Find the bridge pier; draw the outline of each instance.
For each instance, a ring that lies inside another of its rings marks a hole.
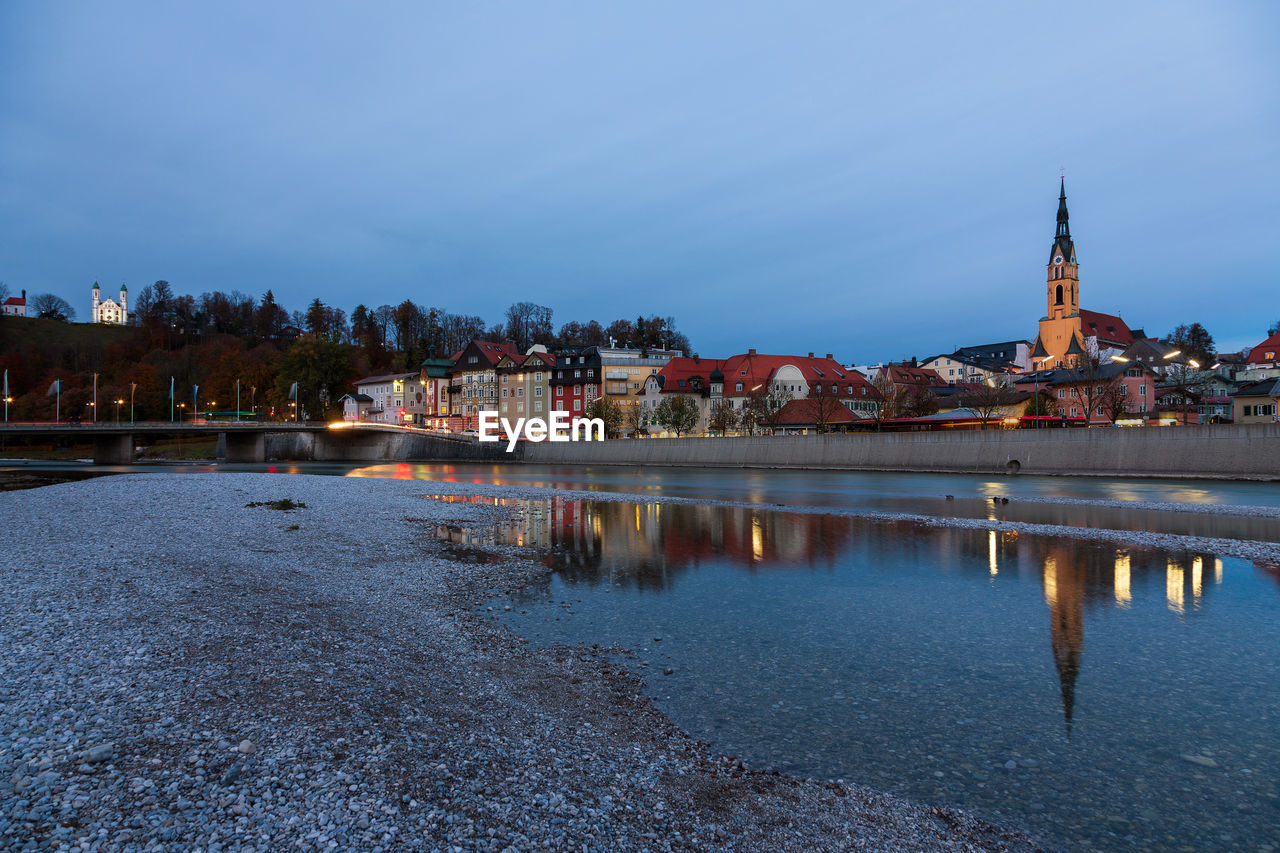
[[[94,463],[98,465],[131,465],[133,461],[134,445],[134,438],[132,434],[102,434],[94,436]]]
[[[265,462],[265,437],[263,431],[254,432],[229,432],[222,434],[225,446],[225,462],[251,463]]]

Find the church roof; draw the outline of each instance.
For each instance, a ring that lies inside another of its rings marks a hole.
[[[1072,335],[1071,343],[1066,351],[1066,355],[1080,355],[1084,354],[1084,350],[1081,347],[1078,340],[1075,335]]]
[[[1042,342],[1041,338],[1037,336],[1034,349],[1032,353],[1032,358],[1037,359],[1048,358],[1048,353]]]
[[[1079,311],[1081,331],[1083,335],[1096,337],[1101,342],[1117,344],[1125,348],[1134,342],[1134,334],[1120,317],[1083,309]]]

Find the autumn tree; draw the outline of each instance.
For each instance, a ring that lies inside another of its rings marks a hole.
[[[585,418],[590,419],[597,419],[603,420],[606,438],[618,438],[622,433],[625,419],[623,409],[617,401],[606,397],[602,397],[588,403],[585,409]]]

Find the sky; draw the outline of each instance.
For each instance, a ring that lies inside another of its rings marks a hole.
[[[95,279],[107,294],[165,279],[179,292],[240,291],[300,310],[315,297],[344,309],[410,300],[498,322],[509,303],[526,299],[554,308],[554,322],[672,314],[700,354],[831,352],[847,364],[932,355],[963,345],[1036,337],[1061,174],[1065,177],[1084,305],[1161,336],[1180,323],[1202,322],[1224,351],[1259,343],[1280,313],[1275,258],[1280,242],[1280,3],[1257,2],[1011,2],[211,3],[10,1],[0,5],[0,278],[10,289],[63,296],[85,322]]]

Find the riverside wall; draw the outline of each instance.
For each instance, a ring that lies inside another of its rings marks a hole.
[[[795,468],[1026,474],[1251,479],[1280,480],[1280,424],[1257,424],[1131,428],[1112,428],[846,434],[799,436],[612,440],[603,442],[523,443],[508,460],[548,464]]]
[[[358,462],[437,461],[511,461],[501,445],[441,437],[415,432],[345,430],[265,433],[264,454],[267,460]]]

